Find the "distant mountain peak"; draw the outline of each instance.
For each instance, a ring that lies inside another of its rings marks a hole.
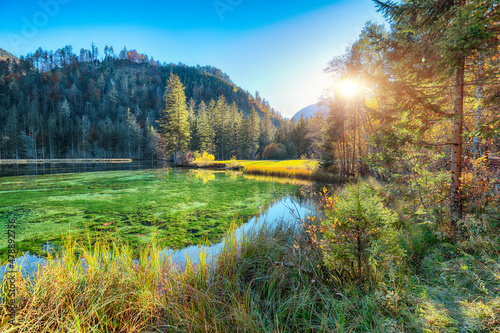
[[[327,111],[325,106],[320,105],[319,106],[317,102],[316,104],[312,104],[303,108],[295,114],[292,118],[292,119],[297,121],[298,120],[302,117],[304,117],[304,119],[313,117],[316,113],[320,112],[321,114],[326,115]]]

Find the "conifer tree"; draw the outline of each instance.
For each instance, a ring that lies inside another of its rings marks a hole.
[[[173,154],[174,163],[177,163],[177,153],[187,149],[191,138],[186,101],[186,97],[184,92],[184,88],[178,76],[171,74],[168,80],[164,95],[165,108],[161,111],[161,115],[159,121],[158,120],[160,133],[166,143],[166,152],[169,154]]]
[[[233,101],[228,110],[229,114],[228,118],[229,122],[228,127],[229,141],[228,143],[229,147],[228,151],[231,156],[226,156],[229,158],[236,155],[239,148],[238,143],[238,129],[242,120],[237,106],[235,102]]]
[[[207,113],[208,128],[210,129],[209,134],[210,153],[215,155],[216,147],[216,115],[216,105],[215,100],[211,99],[208,106]]]
[[[207,111],[207,107],[204,101],[201,101],[198,107],[198,114],[196,126],[199,140],[199,150],[203,152],[208,152],[211,148],[212,144],[211,140],[212,132],[209,121]]]
[[[259,145],[262,149],[272,142],[273,136],[273,126],[271,120],[270,113],[267,109],[264,113],[263,118],[261,124],[261,133],[259,141]]]
[[[190,128],[191,138],[189,146],[189,149],[193,151],[198,147],[199,143],[199,137],[197,132],[196,117],[197,119],[195,112],[196,104],[193,98],[191,98],[188,103],[187,105],[188,115],[188,120]]]
[[[224,95],[220,95],[218,99],[214,111],[214,125],[215,137],[217,148],[218,157],[223,161],[227,155],[226,152],[228,148],[229,142],[229,126],[228,111],[228,107]]]
[[[257,151],[259,147],[260,125],[260,118],[253,107],[251,113],[247,121],[248,138],[249,150],[250,158],[255,160]]]

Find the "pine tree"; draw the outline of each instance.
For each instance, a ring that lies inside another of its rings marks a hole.
[[[228,151],[231,156],[228,155],[227,158],[229,158],[238,154],[239,147],[238,144],[238,129],[241,125],[242,117],[239,112],[237,106],[234,101],[229,107],[229,114],[228,118],[229,122],[228,127],[229,138],[228,147]]]
[[[204,101],[201,101],[198,107],[198,115],[196,125],[199,141],[198,149],[202,152],[206,152],[210,151],[212,144],[211,138],[213,130],[210,126],[210,123],[208,118],[207,107]]]
[[[250,159],[255,159],[257,151],[259,147],[260,125],[261,120],[254,108],[252,107],[251,113],[247,121],[248,139]]]
[[[229,137],[230,135],[229,130],[229,126],[228,107],[224,95],[220,95],[218,100],[215,106],[214,112],[214,122],[215,140],[217,147],[217,154],[220,160],[224,160],[227,156],[227,152],[229,144]]]
[[[187,106],[188,114],[188,120],[190,128],[191,138],[189,146],[189,149],[192,151],[196,150],[196,149],[199,145],[199,137],[197,131],[196,118],[197,118],[195,113],[196,105],[196,104],[193,98],[191,98],[188,103],[188,108]]]
[[[208,106],[207,111],[207,119],[209,131],[208,133],[209,137],[210,151],[211,154],[215,154],[216,148],[216,120],[217,122],[216,115],[216,105],[215,100],[211,99]]]
[[[165,108],[161,111],[161,115],[158,121],[160,134],[164,139],[166,143],[166,149],[168,154],[173,154],[174,163],[177,163],[177,153],[187,149],[191,138],[186,101],[186,97],[184,92],[184,88],[178,76],[171,74],[168,80],[164,96]]]
[[[273,134],[273,127],[271,121],[270,112],[265,111],[261,124],[259,143],[259,145],[262,149],[272,142]]]

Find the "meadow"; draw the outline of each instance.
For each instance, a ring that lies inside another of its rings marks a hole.
[[[316,181],[324,182],[341,181],[345,180],[331,174],[319,167],[317,160],[306,159],[290,160],[238,160],[234,159],[222,161],[215,161],[206,154],[198,158],[193,163],[194,166],[205,168],[223,168],[233,170],[240,170],[246,174],[285,178],[291,178]]]
[[[89,232],[92,239],[98,235],[113,232],[115,237],[136,247],[149,242],[152,230],[157,229],[159,239],[167,246],[175,249],[198,243],[203,239],[214,241],[221,238],[233,219],[243,223],[272,201],[285,194],[297,192],[298,186],[246,179],[237,173],[205,170],[190,170],[156,169],[156,170],[77,173],[34,176],[4,177],[0,179],[0,220],[5,221],[12,219],[16,221],[16,245],[18,250],[42,254],[42,246],[48,242],[52,245],[60,244],[63,235],[69,234],[78,239],[84,239]],[[6,260],[7,240],[3,237],[0,241],[0,259]],[[6,233],[6,227],[3,222],[0,226],[0,233]]]

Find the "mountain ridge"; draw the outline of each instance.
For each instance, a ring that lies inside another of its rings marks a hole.
[[[9,52],[5,50],[2,48],[0,48],[0,60],[7,61],[7,59],[10,59],[12,64],[13,61],[14,62],[19,62],[19,59]]]
[[[326,107],[317,103],[306,106],[293,115],[291,119],[297,121],[302,117],[304,118],[304,119],[313,117],[313,116],[319,112],[320,113],[326,116],[327,112],[327,111]]]

